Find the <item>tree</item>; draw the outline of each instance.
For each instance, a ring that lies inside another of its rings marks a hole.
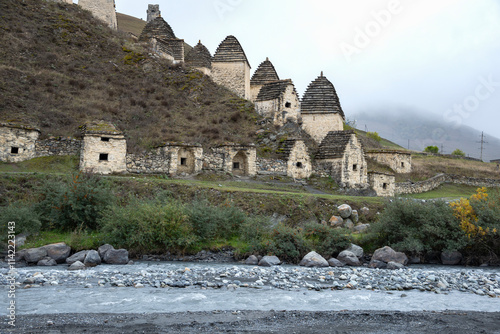
[[[429,146],[425,148],[424,152],[431,153],[436,153],[436,155],[439,151],[439,148],[436,146]]]
[[[463,150],[457,149],[453,151],[452,154],[453,155],[465,157],[465,152],[461,151]]]

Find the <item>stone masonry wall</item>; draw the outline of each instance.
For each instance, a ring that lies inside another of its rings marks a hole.
[[[34,158],[36,153],[35,150],[35,144],[40,134],[40,132],[36,130],[27,128],[4,126],[0,125],[0,161],[9,162],[22,162]]]
[[[361,144],[355,135],[352,135],[350,140],[346,147],[344,158],[342,165],[342,176],[341,183],[346,184],[348,188],[361,187],[367,187],[368,185],[367,164]]]
[[[162,149],[158,149],[150,153],[144,154],[128,154],[126,158],[127,170],[128,173],[149,174],[170,174],[170,154],[166,154]]]
[[[257,174],[264,175],[278,175],[287,176],[287,162],[283,160],[277,159],[271,159],[257,158],[256,165],[257,163]]]
[[[372,189],[376,192],[377,196],[386,197],[393,197],[395,194],[395,176],[393,175],[382,173],[377,173],[373,172],[368,174],[369,182]]]
[[[395,191],[396,194],[414,194],[421,193],[433,190],[437,188],[441,185],[445,183],[450,183],[459,184],[478,187],[482,187],[495,188],[500,187],[500,180],[494,179],[489,179],[473,178],[462,176],[442,174],[439,174],[434,177],[427,180],[422,181],[413,183],[407,182],[397,183]]]
[[[250,99],[250,68],[246,62],[212,62],[212,78],[214,82],[227,88],[235,93],[240,97],[246,99]]]
[[[309,155],[308,149],[303,141],[297,141],[294,146],[289,156],[287,164],[287,175],[295,179],[305,179],[311,176],[313,171],[311,159]]]
[[[84,137],[81,156],[80,157],[80,170],[102,174],[121,173],[127,172],[127,163],[126,159],[127,153],[127,146],[126,141],[123,135],[105,135],[89,134]]]
[[[117,21],[115,7],[115,0],[79,0],[78,5],[85,9],[90,11],[94,16],[102,21],[108,25],[112,29],[117,30]]]
[[[371,152],[367,152],[366,156],[384,165],[388,166],[393,169],[397,173],[410,173],[412,169],[411,160],[411,154],[408,154],[396,151],[373,151]]]
[[[302,114],[302,127],[318,144],[322,141],[330,131],[343,131],[343,120],[340,114],[336,113],[329,113],[327,114]]]
[[[288,86],[280,98],[272,100],[255,102],[256,111],[264,117],[273,119],[274,125],[283,126],[288,120],[297,123],[300,116],[300,101],[295,93],[293,84]]]
[[[78,155],[80,154],[81,147],[83,142],[80,140],[69,138],[61,138],[59,139],[54,139],[38,140],[35,145],[36,157],[55,156]]]

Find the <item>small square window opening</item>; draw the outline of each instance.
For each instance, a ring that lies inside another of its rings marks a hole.
[[[233,162],[233,169],[240,169],[240,163],[238,162]]]
[[[108,161],[109,157],[109,154],[100,154],[99,157],[99,161]]]
[[[11,147],[11,154],[19,154],[19,148],[17,147]]]

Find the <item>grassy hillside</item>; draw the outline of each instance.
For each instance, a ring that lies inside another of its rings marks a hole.
[[[0,120],[31,124],[40,128],[44,136],[79,136],[79,126],[91,120],[105,120],[113,123],[127,134],[129,150],[134,151],[155,147],[168,141],[183,142],[197,142],[202,144],[227,142],[248,143],[254,141],[255,133],[259,128],[255,123],[260,117],[255,113],[253,105],[237,97],[227,90],[214,84],[209,78],[182,66],[172,66],[168,61],[148,56],[149,52],[145,46],[132,43],[123,33],[114,32],[76,5],[70,5],[34,0],[5,0],[0,3]]]
[[[127,32],[131,33],[138,37],[139,37],[141,33],[147,22],[145,21],[126,14],[116,13],[117,17],[118,28],[120,31]]]

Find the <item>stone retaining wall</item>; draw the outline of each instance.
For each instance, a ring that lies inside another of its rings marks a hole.
[[[170,174],[170,155],[161,154],[164,151],[159,149],[155,151],[145,154],[127,154],[127,160],[126,158],[127,168],[127,172],[131,173],[144,174]]]
[[[445,183],[450,183],[466,185],[480,187],[500,187],[500,180],[492,179],[488,179],[474,178],[455,175],[439,174],[429,179],[415,183],[409,182],[396,183],[396,187],[395,192],[397,195],[408,194],[416,194],[425,192],[433,190],[437,188],[441,185]]]
[[[257,158],[257,174],[264,175],[282,175],[287,176],[287,162],[283,160],[277,159],[271,159]]]
[[[81,146],[81,140],[70,138],[65,138],[55,139],[51,139],[39,140],[35,143],[35,147],[36,157],[55,156],[78,155],[80,154]]]

